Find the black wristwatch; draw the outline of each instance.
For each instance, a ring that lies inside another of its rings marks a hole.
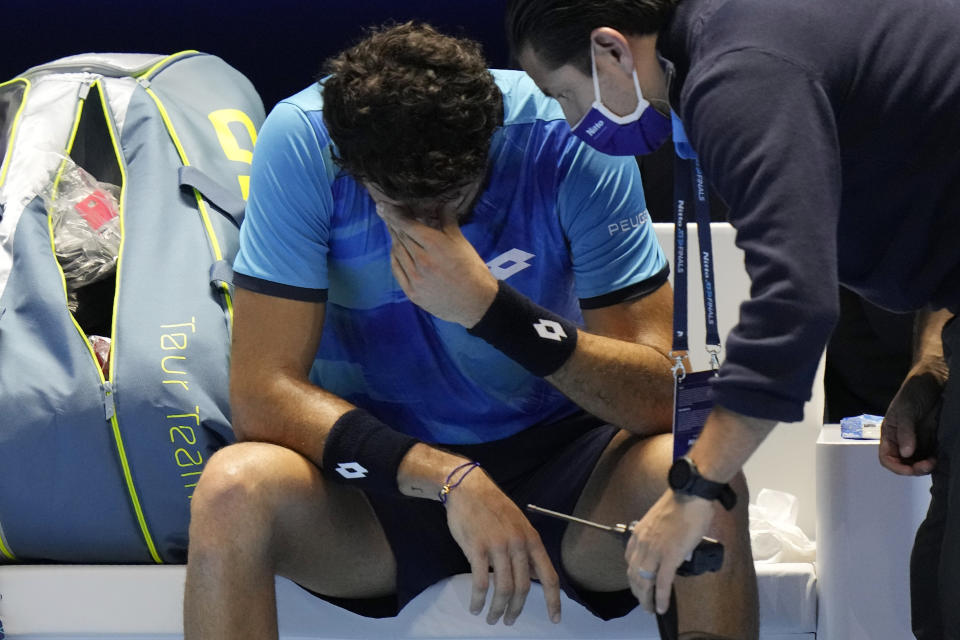
[[[668,473],[668,483],[671,489],[679,493],[701,497],[710,500],[718,500],[727,511],[732,510],[736,504],[737,496],[729,484],[710,481],[701,476],[694,462],[689,457],[685,456],[675,460]]]

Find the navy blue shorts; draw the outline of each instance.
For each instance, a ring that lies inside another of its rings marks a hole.
[[[475,460],[509,497],[522,508],[529,503],[570,514],[600,456],[618,429],[590,415],[580,412],[557,422],[535,426],[513,436],[493,442],[471,445],[443,445],[442,448]],[[383,598],[361,599],[336,598],[314,594],[336,605],[367,617],[381,618],[395,616],[406,604],[429,586],[449,576],[470,572],[469,563],[448,530],[445,508],[438,501],[367,493],[368,498],[385,532],[397,561],[397,594]],[[573,587],[561,564],[561,540],[567,524],[555,518],[535,517],[530,520],[539,533],[559,577],[561,588],[571,598],[604,620],[624,616],[638,605],[630,590],[605,593],[589,592]]]

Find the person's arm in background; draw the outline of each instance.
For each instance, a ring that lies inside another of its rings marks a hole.
[[[914,352],[914,364],[888,408],[882,425],[879,452],[880,463],[889,470],[901,475],[922,475],[932,472],[936,462],[935,443],[943,388],[949,372],[944,357],[941,333],[944,326],[954,315],[946,310],[931,311],[925,310],[917,314],[916,324],[917,328]]]

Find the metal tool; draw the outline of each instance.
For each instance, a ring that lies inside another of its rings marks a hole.
[[[724,553],[723,544],[711,538],[703,537],[691,554],[677,569],[676,574],[680,576],[693,576],[705,573],[718,571],[722,565]],[[606,525],[537,506],[532,504],[527,504],[527,510],[606,531],[619,537],[626,543],[632,534],[632,528],[639,521],[633,521],[628,524],[619,523],[611,525]]]
[[[532,504],[527,504],[528,510],[575,523],[584,525],[611,533],[621,538],[624,543],[628,540],[637,521],[632,521],[629,525],[620,523],[612,525],[606,525],[537,506]],[[658,630],[661,640],[677,640],[679,636],[678,625],[678,613],[675,589],[671,588],[669,606],[665,614],[655,614]],[[710,541],[719,546],[720,558],[713,570],[719,567],[722,562],[722,545],[715,541]],[[691,559],[684,562],[681,567],[691,562],[692,558],[696,556],[696,550]],[[680,573],[680,568],[677,575],[696,575],[692,573]],[[690,567],[691,572],[695,567]]]

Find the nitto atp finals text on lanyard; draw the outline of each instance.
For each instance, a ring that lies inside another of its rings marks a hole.
[[[709,205],[705,180],[699,161],[689,145],[679,121],[674,114],[674,142],[676,149],[674,180],[675,219],[674,274],[674,308],[673,339],[671,355],[674,361],[673,371],[675,384],[673,429],[674,441],[674,459],[684,456],[698,437],[713,406],[709,391],[710,380],[716,376],[719,365],[720,341],[717,320]],[[688,350],[687,329],[687,211],[692,201],[697,224],[704,299],[706,335],[706,349],[710,355],[711,370],[687,372],[683,362],[684,353]]]

